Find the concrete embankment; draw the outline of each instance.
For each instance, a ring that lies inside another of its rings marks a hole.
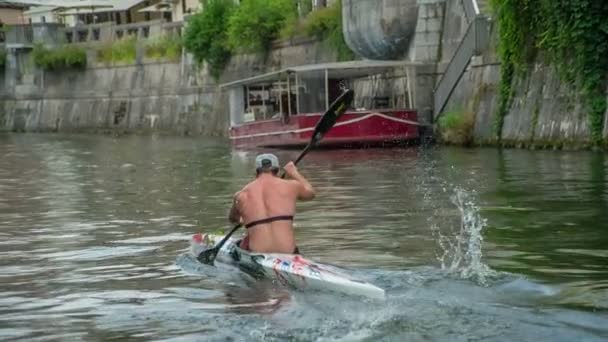
[[[248,77],[290,66],[337,61],[337,57],[331,46],[312,40],[298,40],[275,45],[267,58],[254,55],[239,55],[233,56],[220,81],[213,80],[204,69],[197,68],[187,56],[179,62],[157,62],[144,60],[137,64],[108,66],[96,63],[92,57],[86,70],[40,71],[33,67],[25,54],[0,76],[0,114],[0,131],[159,132],[186,134],[226,135],[228,124],[227,96],[219,89],[218,84]],[[511,146],[558,147],[576,148],[589,146],[591,142],[588,111],[582,103],[580,91],[560,79],[552,66],[543,63],[540,57],[527,74],[514,76],[513,94],[500,131],[496,130],[501,64],[497,54],[499,38],[496,23],[491,26],[490,46],[473,57],[447,98],[443,113],[450,112],[473,116],[472,138],[475,144],[497,144],[500,135],[500,143]],[[424,123],[432,123],[433,103],[441,78],[460,48],[470,26],[471,19],[463,0],[410,0],[402,2],[345,1],[343,11],[346,39],[354,51],[368,58],[407,59],[424,64],[412,78],[413,99],[407,101],[418,110],[420,120]],[[394,89],[403,93],[405,75],[394,74],[372,81],[355,84],[359,97],[372,97],[377,89]],[[492,17],[485,0],[476,0],[485,15]],[[608,112],[604,117],[603,136],[608,141]]]
[[[187,58],[179,62],[161,62],[144,60],[140,63],[108,66],[95,62],[94,53],[89,53],[89,66],[83,70],[42,71],[31,65],[29,54],[20,54],[16,70],[5,71],[1,74],[0,109],[0,131],[35,132],[89,132],[112,133],[164,132],[174,134],[226,135],[228,123],[227,100],[217,84],[293,65],[335,61],[335,55],[313,40],[301,40],[293,43],[278,44],[266,59],[256,55],[240,55],[233,58],[219,82],[211,78],[204,68],[199,68]],[[7,77],[14,79],[7,82]]]

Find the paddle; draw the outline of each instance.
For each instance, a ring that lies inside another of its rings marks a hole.
[[[324,114],[316,125],[310,141],[302,151],[299,156],[293,163],[296,164],[308,153],[310,149],[318,145],[318,144],[327,132],[332,128],[339,117],[343,114],[353,101],[354,95],[354,90],[348,89],[335,100]],[[200,253],[197,258],[201,263],[212,264],[221,248],[226,242],[243,224],[238,224],[214,247]],[[283,173],[282,178],[285,178],[285,173]]]

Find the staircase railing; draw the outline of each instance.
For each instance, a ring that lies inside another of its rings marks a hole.
[[[481,13],[478,0],[461,0],[463,5],[466,18],[469,25],[465,34],[450,61],[443,75],[435,89],[434,100],[434,108],[433,121],[435,121],[444,108],[455,87],[464,73],[472,57],[476,55],[480,55],[489,46],[491,22]]]
[[[465,34],[448,65],[438,85],[435,90],[434,99],[434,108],[433,121],[435,121],[443,110],[456,85],[464,73],[472,57],[480,54],[486,49],[489,44],[490,34],[490,21],[486,18],[482,16],[477,16],[470,24]]]
[[[478,0],[462,0],[462,3],[465,10],[465,14],[468,22],[470,22],[476,18],[480,13],[479,5],[477,1]]]

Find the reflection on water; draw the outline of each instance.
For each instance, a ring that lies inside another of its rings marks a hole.
[[[447,148],[332,151],[312,151],[302,162],[300,168],[318,190],[317,200],[300,204],[296,222],[298,243],[308,258],[349,268],[356,276],[387,289],[387,302],[377,303],[333,294],[292,291],[267,281],[258,281],[228,265],[207,266],[199,264],[186,253],[192,233],[227,228],[226,215],[232,194],[252,177],[255,151],[233,151],[223,140],[156,137],[103,137],[47,135],[0,135],[0,339],[28,340],[246,340],[381,340],[600,340],[608,338],[608,221],[607,160],[603,154],[483,149],[467,150]],[[285,161],[295,158],[299,151],[274,151]]]

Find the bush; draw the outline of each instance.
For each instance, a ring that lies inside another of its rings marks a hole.
[[[307,18],[304,25],[304,31],[307,36],[315,36],[320,39],[328,38],[332,31],[337,28],[341,28],[341,9],[340,5],[337,1],[333,6],[328,7],[317,10],[311,13]]]
[[[107,63],[118,62],[129,62],[134,63],[136,59],[136,37],[129,36],[109,43],[104,44],[97,54],[99,60]]]
[[[463,145],[467,146],[473,143],[473,131],[475,123],[475,118],[473,112],[451,111],[443,114],[439,120],[439,129],[441,138],[443,142],[451,144]]]
[[[228,44],[228,26],[229,18],[234,8],[234,2],[231,0],[209,0],[201,13],[199,12],[191,16],[186,27],[184,35],[184,45],[187,51],[192,53],[198,63],[206,62],[209,66],[210,72],[213,77],[218,79],[231,56],[231,51]]]
[[[240,5],[230,18],[228,30],[228,42],[233,51],[254,52],[258,52],[265,53],[269,51],[273,41],[279,37],[279,34],[285,25],[288,19],[296,16],[296,3],[290,0],[243,0]]]
[[[286,19],[283,27],[278,34],[281,39],[290,39],[294,37],[300,35],[303,30],[303,23],[300,19],[295,16],[291,16]]]
[[[181,57],[182,45],[182,41],[179,36],[167,35],[160,36],[162,37],[146,41],[146,45],[145,55],[149,58],[167,58],[171,60],[177,60]]]
[[[351,60],[355,59],[355,55],[345,42],[343,34],[342,5],[341,0],[337,0],[332,6],[312,12],[308,17],[304,26],[305,33],[311,36],[315,36],[320,39],[323,39],[335,49],[339,61]]]
[[[86,51],[80,47],[72,45],[66,45],[53,49],[48,49],[40,44],[35,45],[32,53],[32,57],[35,65],[45,70],[53,70],[69,68],[84,68],[87,62]]]
[[[307,17],[302,20],[297,18],[288,18],[285,23],[284,27],[281,31],[281,38],[285,39],[292,38],[298,34],[323,40],[335,50],[339,61],[351,60],[355,59],[355,55],[345,42],[342,29],[342,9],[341,0],[335,2],[332,6],[324,8],[311,12]]]

